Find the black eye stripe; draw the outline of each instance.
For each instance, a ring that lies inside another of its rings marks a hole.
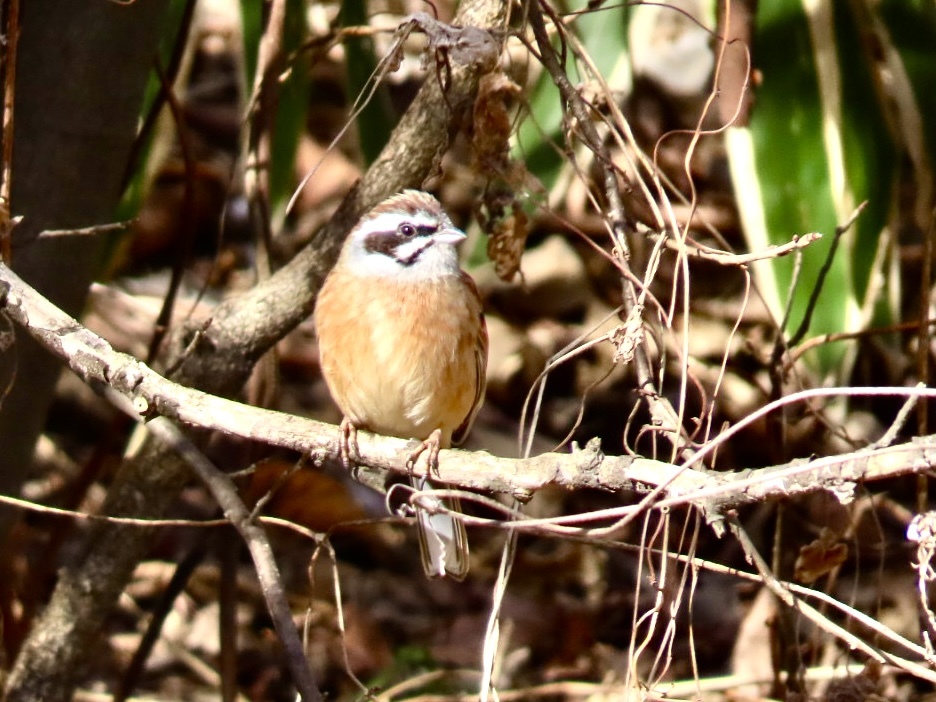
[[[364,240],[364,249],[369,253],[376,253],[387,256],[396,260],[405,267],[413,265],[425,250],[432,246],[432,241],[428,240],[421,246],[404,258],[399,258],[398,249],[405,244],[409,244],[423,237],[427,238],[436,233],[438,227],[430,225],[415,226],[418,233],[414,236],[405,236],[397,230],[370,233]]]
[[[402,258],[398,256],[394,256],[399,263],[405,267],[410,267],[419,259],[423,252],[432,246],[432,242],[428,241],[426,244],[412,252],[409,256]]]
[[[417,225],[410,222],[403,222],[398,226],[397,231],[399,234],[408,238],[414,238],[418,236],[431,236],[437,232],[440,226],[436,225]]]

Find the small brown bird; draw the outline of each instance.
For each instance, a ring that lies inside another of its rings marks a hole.
[[[430,469],[437,465],[439,449],[459,443],[467,434],[484,396],[488,339],[479,293],[471,277],[459,267],[456,245],[465,239],[433,196],[421,191],[407,190],[376,205],[351,231],[334,268],[328,275],[317,300],[315,315],[323,375],[334,400],[344,415],[342,452],[347,463],[351,436],[358,428],[401,438],[415,438],[424,442],[410,457],[411,464],[428,449]],[[457,518],[416,509],[423,563],[428,576],[463,579],[468,569],[467,541],[463,524]],[[425,489],[425,481],[416,481],[416,488]],[[456,500],[448,506],[458,512]]]

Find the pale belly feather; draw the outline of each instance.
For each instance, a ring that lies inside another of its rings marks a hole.
[[[455,277],[428,285],[403,285],[387,286],[392,293],[377,298],[361,286],[352,286],[357,294],[341,302],[344,309],[334,328],[319,332],[323,369],[330,387],[343,412],[358,426],[383,434],[423,440],[438,427],[442,433],[442,446],[449,446],[452,432],[461,425],[472,409],[477,385],[475,351],[478,328],[478,310],[452,304],[452,300],[465,300],[451,287],[463,284]],[[335,346],[346,348],[349,341],[356,349],[341,359],[335,352]]]

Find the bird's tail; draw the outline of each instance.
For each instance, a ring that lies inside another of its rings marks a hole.
[[[428,497],[421,500],[426,507],[417,507],[415,512],[422,562],[427,576],[431,578],[447,577],[460,581],[464,579],[469,569],[469,553],[467,535],[463,522],[446,511],[461,512],[460,500],[456,498],[436,498]],[[426,478],[412,477],[413,487],[420,491],[431,491],[432,485]]]

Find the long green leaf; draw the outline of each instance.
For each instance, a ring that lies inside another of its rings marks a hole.
[[[814,230],[825,235],[823,240],[804,251],[800,276],[792,297],[789,331],[794,332],[804,320],[808,304],[829,251],[837,224],[844,224],[858,203],[868,199],[869,206],[853,229],[847,233],[833,262],[809,324],[809,334],[835,333],[868,322],[857,315],[874,271],[878,243],[891,203],[894,162],[893,149],[870,68],[871,60],[848,2],[819,3],[785,0],[759,5],[755,43],[755,66],[762,74],[750,127],[751,152],[747,158],[737,146],[743,139],[729,139],[733,176],[740,194],[739,205],[751,248],[756,250]],[[771,301],[778,320],[786,302],[794,265],[793,258],[764,261],[757,270],[766,297]],[[844,347],[826,346],[818,352],[818,368],[848,374]],[[754,179],[757,188],[742,185],[744,179]],[[752,201],[751,193],[758,193],[761,201]]]
[[[357,120],[357,129],[362,152],[366,165],[375,161],[386,144],[396,123],[396,119],[387,90],[383,85],[378,85],[371,100],[363,106]],[[346,64],[349,101],[353,102],[358,96],[366,93],[370,88],[370,81],[379,62],[373,39],[365,36],[347,38],[344,44],[347,58]],[[342,27],[365,25],[369,22],[366,0],[346,0],[342,5],[339,20]]]

